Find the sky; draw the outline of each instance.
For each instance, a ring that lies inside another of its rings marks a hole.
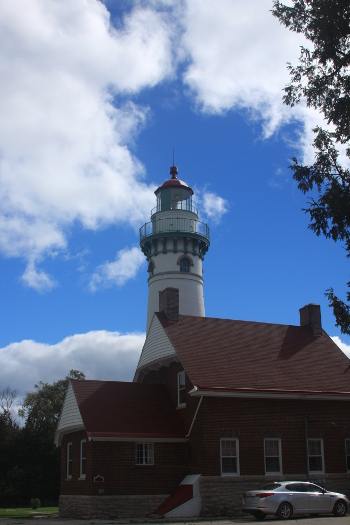
[[[263,322],[299,325],[299,308],[311,302],[321,304],[322,326],[350,358],[350,338],[340,333],[323,292],[330,287],[344,300],[349,273],[344,246],[311,233],[304,211],[308,198],[299,191],[289,168],[293,156],[306,163],[313,162],[313,126],[323,124],[322,116],[302,103],[292,109],[282,104],[283,88],[288,82],[287,61],[296,64],[304,37],[290,32],[271,15],[271,0],[74,0],[11,0],[0,5],[0,391],[8,385],[22,396],[39,381],[50,383],[66,376],[71,368],[83,371],[89,379],[132,381],[145,336],[147,301],[147,263],[139,248],[139,228],[150,219],[150,211],[156,204],[154,190],[168,178],[174,150],[180,178],[193,188],[200,219],[210,226],[211,244],[203,264],[206,316]]]

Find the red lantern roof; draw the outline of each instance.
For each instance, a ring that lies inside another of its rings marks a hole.
[[[190,192],[191,196],[194,193],[192,189],[183,181],[177,178],[178,169],[175,165],[170,168],[170,172],[172,176],[171,179],[166,180],[155,192],[155,196],[156,195],[162,190],[168,188],[182,188],[186,189]]]

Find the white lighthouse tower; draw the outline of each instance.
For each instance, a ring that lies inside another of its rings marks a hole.
[[[157,206],[151,212],[151,222],[144,224],[140,229],[140,246],[148,261],[148,287],[147,333],[154,313],[159,311],[159,292],[169,287],[179,289],[179,313],[184,315],[205,316],[203,289],[202,262],[210,244],[209,227],[198,220],[198,211],[192,204],[193,190],[184,182],[177,178],[178,169],[175,165],[170,168],[171,179],[166,180],[155,192],[157,199]]]

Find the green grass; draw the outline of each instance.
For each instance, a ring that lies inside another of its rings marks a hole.
[[[0,508],[0,518],[30,518],[34,516],[43,515],[49,515],[53,514],[58,513],[58,507],[41,507],[37,509],[27,508]]]

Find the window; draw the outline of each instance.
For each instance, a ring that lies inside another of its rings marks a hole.
[[[185,381],[185,371],[182,371],[178,373],[178,406],[185,406],[186,404],[186,400]]]
[[[68,443],[67,446],[67,478],[71,478],[72,476],[72,443]]]
[[[350,439],[346,439],[345,441],[346,453],[346,459],[347,471],[350,472]]]
[[[310,473],[314,473],[319,472],[324,473],[323,447],[323,443],[322,439],[308,439],[308,449],[309,471]]]
[[[265,474],[282,473],[281,464],[281,440],[278,438],[272,439],[267,437],[264,441],[264,446],[265,468]]]
[[[80,453],[80,478],[85,478],[86,476],[86,440],[82,440],[81,442]]]
[[[154,445],[153,443],[147,444],[138,444],[137,442],[136,447],[136,457],[135,461],[137,465],[153,465],[154,463]]]
[[[222,438],[220,441],[221,467],[221,475],[239,475],[238,443],[238,439],[232,438]]]
[[[180,272],[189,272],[189,260],[185,258],[184,258],[180,260]]]

